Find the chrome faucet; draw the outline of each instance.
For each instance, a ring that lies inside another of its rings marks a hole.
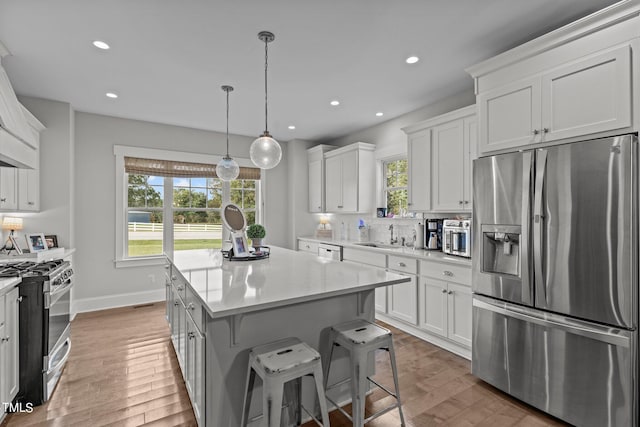
[[[394,227],[392,223],[389,227],[390,233],[390,244],[394,245],[393,244],[398,242],[397,236],[395,239],[394,236]]]

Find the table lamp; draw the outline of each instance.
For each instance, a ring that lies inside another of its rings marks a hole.
[[[8,253],[12,250],[16,250],[19,254],[20,252],[16,247],[14,232],[17,230],[23,230],[23,219],[15,217],[4,217],[2,223],[2,230],[10,230],[10,233],[5,243],[4,248]]]

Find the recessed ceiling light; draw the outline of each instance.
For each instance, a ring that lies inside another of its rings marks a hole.
[[[297,129],[296,128],[294,125],[290,125],[289,124],[288,129],[293,130]]]
[[[340,103],[338,100],[334,100],[329,103],[333,106],[337,106],[341,104]]]
[[[118,95],[117,94],[112,92],[108,92],[107,94],[106,92],[106,96],[113,99],[118,98]]]
[[[377,111],[376,116],[379,117],[383,116],[384,113],[382,112],[378,112]]]
[[[106,42],[98,40],[94,41],[93,40],[93,45],[98,48],[103,50],[107,50],[111,48],[110,47]]]
[[[411,64],[417,63],[419,60],[420,59],[416,56],[411,56],[406,59],[406,63]]]

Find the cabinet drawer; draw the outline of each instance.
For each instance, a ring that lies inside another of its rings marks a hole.
[[[376,253],[372,251],[362,250],[346,247],[343,250],[343,261],[352,261],[360,263],[374,266],[384,268],[386,267],[386,255],[381,253]]]
[[[184,302],[186,299],[187,285],[185,280],[179,272],[174,268],[171,273],[171,280],[176,292]]]
[[[318,252],[318,248],[319,244],[316,242],[307,241],[303,240],[299,240],[298,243],[298,250],[312,253],[317,254]]]
[[[186,311],[190,316],[192,318],[195,325],[201,333],[203,331],[203,322],[204,324],[202,305],[199,299],[193,290],[189,287],[187,287],[185,303],[185,307]]]
[[[410,274],[417,274],[417,260],[415,259],[396,256],[388,255],[388,268],[391,270],[397,271]]]
[[[459,283],[464,285],[471,286],[471,267],[456,265],[445,263],[421,260],[420,263],[420,273],[422,276],[426,276],[442,280]]]

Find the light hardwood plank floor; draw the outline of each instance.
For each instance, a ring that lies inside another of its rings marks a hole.
[[[44,405],[35,408],[34,413],[10,414],[1,427],[28,426],[194,426],[195,420],[170,340],[168,326],[164,317],[164,302],[134,308],[129,307],[79,314],[72,324],[72,351],[63,375],[51,399]],[[564,424],[512,398],[472,376],[469,361],[386,325],[393,331],[403,405],[407,427],[450,426],[505,426],[560,426]],[[384,352],[378,352],[376,359],[377,380],[392,389],[392,383],[388,358]],[[367,397],[367,415],[389,405],[393,399],[378,389]],[[396,410],[368,423],[369,427],[398,426],[400,422]],[[330,414],[332,427],[350,426],[348,420],[336,410]]]

